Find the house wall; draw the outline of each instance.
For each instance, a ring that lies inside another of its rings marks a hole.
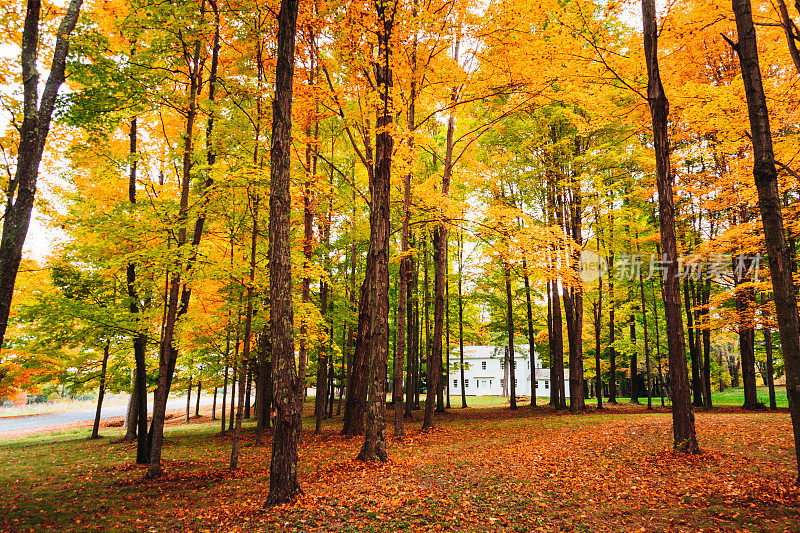
[[[505,387],[505,381],[508,377],[508,369],[504,368],[505,352],[504,347],[488,346],[471,346],[465,348],[464,366],[465,394],[474,396],[505,395],[510,394],[510,387]],[[519,346],[519,354],[515,348],[515,370],[516,384],[515,391],[518,396],[530,396],[532,379],[531,362],[527,354],[527,346]],[[534,355],[534,365],[535,380],[538,386],[534,387],[537,397],[549,397],[552,384],[550,378],[550,369],[542,368],[538,356]],[[451,354],[451,368],[448,376],[451,395],[461,395],[459,352],[457,347]],[[569,397],[568,375],[565,375],[565,386],[566,396]]]

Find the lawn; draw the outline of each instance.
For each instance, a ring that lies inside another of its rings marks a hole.
[[[439,419],[436,431],[419,432],[421,413],[417,411],[404,440],[390,439],[391,463],[367,465],[353,461],[362,439],[339,437],[340,420],[328,420],[320,437],[305,431],[300,451],[299,475],[305,495],[292,504],[270,509],[261,508],[268,490],[269,446],[255,446],[250,425],[238,472],[227,470],[230,438],[218,436],[218,423],[201,417],[186,425],[175,419],[168,428],[165,461],[166,476],[156,481],[143,481],[144,470],[131,464],[136,446],[118,441],[120,429],[105,427],[101,441],[87,441],[88,429],[0,442],[0,530],[23,531],[145,530],[244,531],[557,531],[687,531],[705,529],[728,531],[800,531],[800,508],[789,419],[786,413],[697,412],[696,417],[702,455],[686,457],[671,453],[671,415],[666,411],[646,413],[642,407],[626,403],[605,412],[571,415],[541,407],[532,412],[527,406],[512,413],[498,400],[468,398],[470,409],[455,408]],[[311,417],[305,417],[306,429],[313,426]]]

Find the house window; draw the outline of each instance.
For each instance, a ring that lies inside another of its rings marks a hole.
[[[458,387],[458,380],[456,379],[453,380],[453,385],[454,387]]]
[[[501,388],[505,387],[505,384],[504,379],[501,378]]]
[[[502,371],[505,367],[505,360],[500,360],[500,368]]]
[[[482,370],[486,370],[487,366],[487,362],[486,361],[482,361],[481,364],[482,366]]]
[[[469,381],[470,380],[466,379],[464,381],[464,388],[469,388]]]
[[[519,387],[518,386],[518,381],[515,377],[514,384],[515,388]]]
[[[527,361],[527,368],[530,368],[530,361]]]
[[[538,381],[534,381],[534,388],[537,389],[538,389]]]
[[[492,384],[492,380],[489,380],[489,385],[491,388]]]
[[[544,383],[544,388],[547,389],[549,388],[549,381],[545,380]]]
[[[516,371],[517,367],[517,362],[515,359],[514,364],[514,368]]]

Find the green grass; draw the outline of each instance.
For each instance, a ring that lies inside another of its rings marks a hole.
[[[713,392],[712,395],[713,404],[716,406],[741,406],[744,402],[744,392],[741,386],[736,388],[729,388],[722,392]],[[776,387],[775,390],[777,407],[782,408],[788,407],[788,402],[786,394],[786,390],[784,386]],[[758,401],[762,402],[765,406],[769,407],[769,396],[767,387],[757,387],[757,395]]]

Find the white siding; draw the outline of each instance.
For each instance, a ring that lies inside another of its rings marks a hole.
[[[494,395],[499,396],[504,394],[504,382],[507,374],[504,368],[505,346],[464,346],[464,378],[466,382],[465,391],[467,395],[482,396]],[[552,386],[549,369],[543,368],[537,354],[534,354],[533,366],[529,362],[528,345],[515,346],[515,359],[516,395],[521,396],[530,396],[532,377],[534,377],[539,387],[534,387],[537,397],[549,397]],[[461,394],[460,357],[459,348],[455,347],[451,353],[451,367],[449,371],[451,394]],[[565,393],[569,398],[568,372],[565,368]],[[511,393],[509,387],[506,394]]]

